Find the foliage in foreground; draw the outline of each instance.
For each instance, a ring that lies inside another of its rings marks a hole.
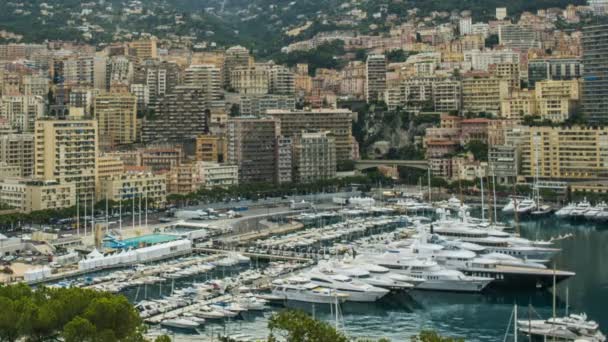
[[[108,342],[113,341],[136,342],[145,341],[143,335],[145,327],[138,313],[125,297],[91,290],[77,288],[61,289],[55,289],[42,287],[35,290],[23,284],[0,287],[0,342],[11,342],[20,340],[31,341],[55,341],[62,339],[66,342]]]

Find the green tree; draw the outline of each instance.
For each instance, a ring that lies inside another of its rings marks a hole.
[[[464,342],[464,339],[456,339],[447,337],[443,337],[441,336],[437,333],[433,331],[422,331],[419,335],[412,337],[411,340],[413,342]]]
[[[66,342],[85,342],[94,341],[94,339],[97,334],[95,326],[88,320],[82,317],[78,316],[64,326],[63,336]]]
[[[268,327],[270,331],[269,341],[276,341],[274,333],[280,334],[286,342],[322,342],[326,341],[339,342],[347,342],[348,338],[327,323],[314,319],[304,312],[297,310],[286,310],[273,314],[268,323]]]
[[[471,140],[470,142],[465,145],[465,151],[470,152],[472,153],[476,160],[481,161],[487,161],[488,159],[488,144],[483,142],[484,141],[476,140]]]
[[[162,336],[158,336],[154,341],[155,342],[171,342],[171,338],[167,335],[160,335]]]

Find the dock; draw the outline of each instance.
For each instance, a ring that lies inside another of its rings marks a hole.
[[[194,311],[204,306],[216,303],[230,299],[232,295],[225,294],[219,296],[204,300],[204,301],[196,303],[169,311],[162,313],[149,317],[144,320],[146,323],[155,324],[159,324],[165,319],[171,317],[171,318],[176,317],[185,313]]]
[[[285,261],[308,262],[312,262],[315,260],[313,258],[309,258],[296,256],[290,256],[269,254],[253,253],[237,250],[238,253],[253,259],[273,261]],[[212,248],[196,247],[192,250],[195,252],[206,254],[227,254],[234,251],[231,250]]]

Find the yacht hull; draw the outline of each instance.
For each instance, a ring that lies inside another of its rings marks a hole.
[[[477,276],[490,277],[494,279],[488,286],[489,290],[513,291],[522,290],[532,290],[543,289],[551,287],[553,283],[553,271],[548,269],[537,270],[537,273],[532,269],[528,269],[524,271],[483,269],[461,269],[463,273],[470,276]],[[575,273],[563,271],[555,271],[555,277],[556,283],[563,281],[575,275]]]

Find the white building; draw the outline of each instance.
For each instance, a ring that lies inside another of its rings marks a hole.
[[[492,64],[507,63],[511,63],[520,64],[520,54],[512,50],[486,50],[482,51],[478,50],[471,50],[464,52],[464,59],[465,63],[469,63],[472,70],[479,70],[488,71],[488,67]]]
[[[459,20],[459,29],[460,35],[467,35],[472,33],[472,18],[470,17],[464,17]]]

